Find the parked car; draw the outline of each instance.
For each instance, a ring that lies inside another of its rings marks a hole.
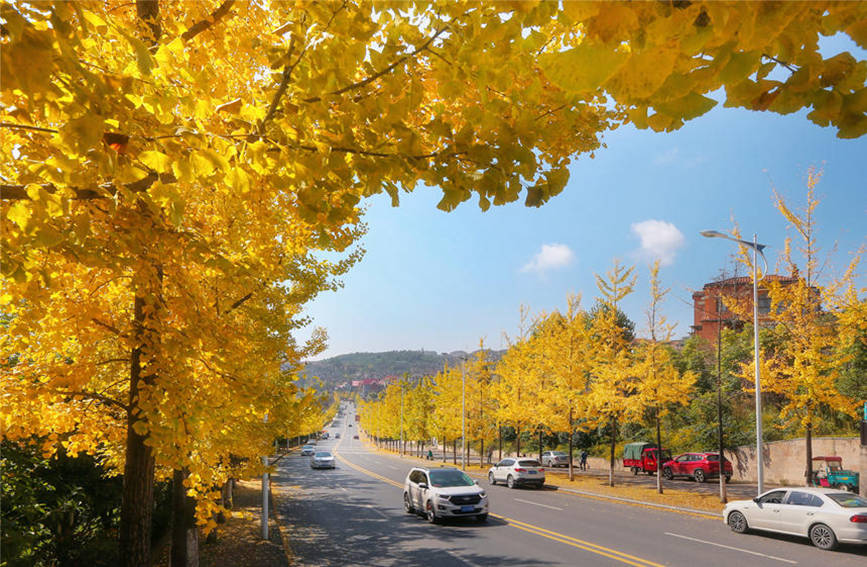
[[[301,456],[309,456],[313,455],[315,451],[315,447],[313,445],[307,444],[302,446],[301,452]]]
[[[559,466],[568,467],[569,463],[569,458],[566,452],[560,451],[546,451],[542,453],[541,460],[541,464],[544,466],[555,467]]]
[[[635,442],[624,445],[623,466],[632,470],[633,474],[638,474],[638,472],[644,472],[648,474],[656,473],[659,462],[665,462],[671,460],[670,453],[665,448],[661,452],[661,457],[655,444],[644,442]]]
[[[359,437],[356,433],[354,436],[353,434],[353,439],[359,439]]]
[[[335,439],[340,439],[341,437],[340,433],[335,433]]]
[[[311,468],[317,469],[318,468],[328,468],[335,469],[335,459],[330,451],[316,451],[310,459]]]
[[[753,500],[734,501],[727,504],[722,512],[724,520],[734,532],[741,533],[754,529],[795,535],[809,538],[813,545],[824,550],[834,549],[839,542],[861,544],[867,544],[867,499],[851,493],[834,489],[795,487],[769,490]]]
[[[471,478],[460,470],[449,467],[434,468],[426,467],[415,467],[409,472],[405,480],[403,499],[406,513],[421,513],[430,523],[437,523],[441,518],[474,517],[481,522],[486,521],[488,516],[488,500],[486,492]]]
[[[684,453],[664,463],[662,471],[664,477],[670,480],[676,477],[684,477],[691,478],[700,483],[705,482],[706,478],[719,478],[719,454],[715,452],[703,452],[701,453]],[[724,473],[726,482],[730,481],[733,471],[731,462],[724,458]]]
[[[812,458],[812,485],[847,490],[857,493],[859,490],[859,472],[848,470],[843,468],[842,457],[838,456],[820,456]]]
[[[532,485],[540,489],[544,486],[545,480],[545,470],[537,460],[528,458],[505,458],[489,469],[488,476],[489,481],[493,486],[499,482],[505,482],[510,489],[517,486],[528,485]]]

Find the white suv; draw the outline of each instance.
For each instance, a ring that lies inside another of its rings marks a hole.
[[[543,488],[545,481],[545,470],[537,460],[530,458],[506,458],[501,461],[489,469],[488,477],[490,484],[494,485],[498,482],[505,482],[510,489],[523,485],[532,485],[539,489]]]
[[[430,523],[435,523],[445,518],[472,516],[482,523],[488,519],[488,501],[486,493],[474,480],[460,470],[448,467],[436,468],[421,468],[412,468],[406,478],[404,488],[404,506],[407,513],[421,513]]]

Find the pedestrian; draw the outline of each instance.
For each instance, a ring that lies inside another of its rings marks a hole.
[[[582,449],[582,451],[580,455],[580,466],[581,470],[586,470],[587,468],[587,458],[588,454],[586,450],[587,449]]]
[[[427,455],[427,460],[433,460],[434,456],[432,451],[433,450],[429,449]]]

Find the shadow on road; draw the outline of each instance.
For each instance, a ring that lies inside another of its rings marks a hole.
[[[292,565],[429,565],[448,566],[485,565],[524,565],[524,560],[512,560],[501,555],[465,550],[475,547],[473,540],[488,530],[504,526],[506,522],[491,517],[483,524],[473,518],[450,520],[442,524],[432,525],[419,515],[406,513],[403,509],[399,491],[377,480],[356,475],[351,469],[311,470],[304,459],[290,457],[280,463],[279,471],[272,476],[280,522],[293,556]]]

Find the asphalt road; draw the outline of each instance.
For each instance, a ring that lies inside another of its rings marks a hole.
[[[281,460],[272,480],[277,515],[297,565],[370,565],[381,566],[434,565],[438,567],[482,565],[645,566],[692,566],[697,565],[863,567],[867,562],[867,547],[843,546],[839,551],[823,552],[811,546],[806,539],[784,536],[732,533],[719,519],[627,505],[550,490],[510,489],[480,481],[489,493],[491,516],[486,524],[463,520],[432,526],[419,516],[405,514],[402,503],[402,485],[411,463],[397,457],[375,453],[351,437],[358,431],[350,413],[337,429],[342,439],[319,441],[319,447],[335,449],[340,456],[336,470],[311,470],[308,458],[293,454]]]

